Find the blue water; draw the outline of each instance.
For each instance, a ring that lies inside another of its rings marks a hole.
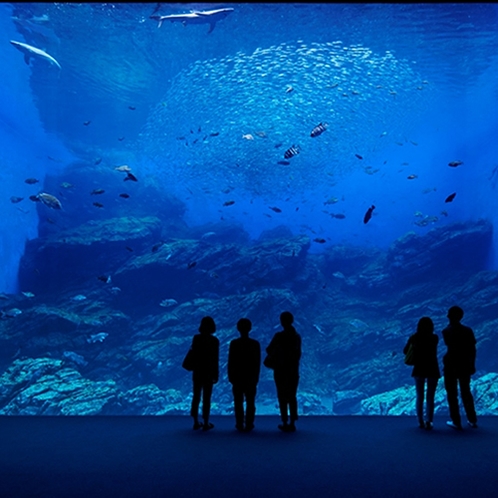
[[[2,309],[19,308],[25,315],[46,305],[66,310],[61,295],[89,294],[96,276],[90,264],[109,254],[109,272],[119,276],[128,260],[106,248],[82,261],[78,251],[55,257],[60,266],[21,264],[27,241],[42,242],[48,237],[77,236],[83,223],[157,215],[163,224],[156,241],[199,239],[206,232],[216,231],[216,242],[248,247],[271,229],[285,230],[286,236],[309,236],[307,254],[328,256],[335,246],[355,247],[367,254],[388,250],[396,240],[412,231],[421,236],[434,229],[486,220],[493,227],[497,221],[498,145],[497,86],[498,6],[489,4],[158,4],[158,15],[181,14],[197,9],[233,8],[233,12],[218,21],[211,32],[208,24],[159,23],[149,18],[157,4],[22,4],[1,4],[0,83],[0,225],[0,290],[10,299]],[[154,384],[186,394],[189,380],[164,369],[174,361],[160,353],[132,358],[137,329],[166,320],[156,302],[150,309],[130,296],[134,288],[146,299],[161,292],[156,301],[175,297],[174,282],[148,284],[149,274],[137,274],[133,285],[122,276],[123,301],[106,309],[132,316],[129,334],[111,343],[116,350],[99,356],[83,338],[103,330],[76,329],[85,335],[69,343],[52,339],[30,346],[25,358],[63,358],[64,350],[94,358],[95,371],[80,369],[83,377],[96,381],[112,378],[112,369],[101,376],[97,370],[118,353],[129,359],[132,371],[141,359],[145,362],[126,380],[118,379],[127,389]],[[298,275],[284,274],[279,288],[294,293],[295,316],[303,312],[302,326],[316,335],[316,326],[333,329],[327,302],[307,290],[305,300],[299,293],[301,282],[317,278],[309,269]],[[184,303],[214,293],[220,300],[234,294],[229,256],[219,281],[191,281],[191,293],[177,289]],[[1,364],[6,368],[23,355],[23,347],[36,332],[36,326],[22,325],[23,337],[10,335],[11,321],[1,321],[3,339],[9,347]],[[10,39],[40,48],[56,59],[62,68],[36,57],[28,66]],[[498,248],[495,229],[489,246],[477,268],[492,275],[498,270]],[[64,209],[57,211],[28,199],[42,190],[58,197]],[[278,321],[278,304],[265,311],[272,317],[259,324],[262,344]],[[368,396],[392,390],[405,382],[401,375],[383,386],[362,386]],[[193,334],[201,309],[196,308],[191,320],[172,334],[185,340]],[[330,377],[321,391],[306,387],[306,392],[327,401],[334,396]],[[128,164],[140,182],[123,182],[115,167]],[[444,307],[455,303],[442,292],[433,308],[440,312],[440,326],[444,325]],[[483,330],[491,329],[492,316],[477,314],[474,325]],[[394,343],[384,347],[396,349],[415,322],[415,314]],[[285,150],[298,144],[301,152],[283,164]],[[328,123],[327,131],[312,139],[309,132],[320,123]],[[352,304],[350,320],[367,320],[369,303],[364,316]],[[221,326],[225,343],[235,332],[234,323]],[[22,301],[20,292],[35,291],[37,302]],[[230,403],[225,390],[217,401],[222,412]],[[370,330],[394,327],[379,318]],[[248,284],[236,291],[241,294],[259,291]],[[376,206],[368,224],[362,219],[371,205]],[[307,316],[303,307],[312,301],[318,306]],[[142,247],[125,256],[135,258],[147,252]],[[483,374],[494,371],[495,363],[483,364]],[[322,366],[312,362],[303,370],[329,366],[330,358]],[[342,391],[363,389],[360,381]],[[459,255],[453,266],[459,272],[462,259]],[[89,194],[95,189],[106,189],[106,194]],[[444,201],[451,193],[457,193],[452,203]],[[26,178],[37,178],[37,184],[24,183]],[[12,203],[11,196],[24,197],[19,203]],[[105,324],[111,338],[114,324]],[[86,318],[96,319],[89,307]],[[348,270],[333,268],[349,277]],[[127,202],[118,195],[130,193]]]

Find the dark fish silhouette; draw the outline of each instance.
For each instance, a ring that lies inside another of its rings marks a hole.
[[[126,193],[122,193],[118,195],[121,197],[127,199],[131,196],[130,195]]]
[[[111,282],[111,276],[109,276],[101,275],[97,277],[97,279],[107,284]]]
[[[285,160],[280,160],[282,161],[278,161],[278,164],[286,166],[290,165],[290,162]]]
[[[448,166],[452,167],[456,167],[463,164],[463,161],[462,161],[456,160],[458,161],[453,161],[449,163],[448,162]]]
[[[35,184],[39,182],[39,180],[35,178],[27,178],[25,181],[25,183],[30,184]]]
[[[325,243],[326,241],[325,239],[321,238],[317,238],[313,239],[315,242],[320,243]]]
[[[190,269],[196,266],[197,262],[195,261],[188,263],[187,269]]]
[[[101,163],[102,162],[102,158],[96,158],[94,164],[97,165]]]
[[[359,159],[362,160],[363,158],[361,155],[357,154],[354,155]]]
[[[29,195],[29,199],[34,202],[41,202],[39,197],[36,195],[31,195],[30,197]]]
[[[345,215],[341,213],[336,213],[338,214],[330,213],[331,217],[333,217],[337,219],[345,219],[346,217]]]
[[[284,156],[285,159],[289,159],[299,154],[300,150],[299,146],[292,145],[290,148],[285,151]]]
[[[456,195],[456,193],[454,193],[450,194],[445,200],[445,203],[448,203],[453,201]]]
[[[127,246],[126,247],[125,246],[126,250],[130,251],[128,252],[133,252],[133,249],[131,247]]]
[[[371,219],[373,211],[375,208],[375,207],[373,204],[371,207],[370,206],[364,216],[364,221],[363,219],[364,224],[369,223],[367,222]]]
[[[133,110],[137,109],[136,108],[135,106],[128,106],[128,109]]]
[[[12,196],[11,195],[10,200],[13,204],[21,202],[24,198],[22,197]]]
[[[209,136],[214,137],[218,136],[219,134],[219,132],[213,132],[212,134],[211,132]]]
[[[269,209],[270,209],[277,213],[281,213],[283,211],[280,208],[276,207],[270,207],[269,205]]]
[[[234,204],[236,202],[232,200],[230,200],[225,202],[224,201],[223,206],[230,206]]]
[[[310,136],[314,138],[322,134],[327,129],[328,125],[327,123],[322,123],[322,122],[312,129]]]
[[[86,121],[82,123],[84,124],[83,125],[87,126],[92,122],[90,121]]]
[[[139,180],[130,172],[128,172],[126,178],[125,176],[124,181],[128,181],[128,180],[136,182]]]
[[[98,208],[102,208],[104,207],[103,204],[102,204],[98,202],[93,202],[93,205]]]
[[[97,195],[102,194],[106,191],[103,189],[94,189],[91,193],[91,195]]]

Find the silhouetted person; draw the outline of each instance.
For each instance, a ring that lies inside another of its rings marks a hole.
[[[405,355],[412,344],[414,361],[412,376],[415,380],[416,392],[416,411],[419,424],[419,427],[429,430],[433,428],[434,401],[437,384],[440,377],[441,377],[437,357],[437,349],[439,338],[434,332],[434,325],[432,319],[428,317],[423,317],[418,321],[417,330],[412,336],[411,334],[403,351]],[[426,418],[424,423],[423,410],[425,385],[427,382],[426,409]]]
[[[299,363],[301,356],[301,337],[296,331],[292,324],[294,320],[293,316],[290,312],[286,311],[280,315],[280,320],[283,330],[275,334],[266,350],[274,365],[274,377],[282,422],[277,428],[286,432],[292,432],[296,430],[295,421],[298,420],[297,401],[297,391],[299,379]]]
[[[460,393],[469,425],[477,429],[477,419],[474,404],[474,400],[470,388],[471,375],[475,373],[476,340],[472,329],[460,323],[464,313],[461,307],[453,306],[448,311],[449,324],[442,332],[444,341],[448,349],[443,358],[444,372],[444,380],[451,420],[446,423],[451,427],[457,429],[462,429],[458,400],[458,383],[460,386]]]
[[[202,428],[207,431],[215,426],[209,422],[212,390],[214,384],[218,382],[219,372],[219,340],[214,335],[216,328],[213,318],[208,315],[202,318],[198,331],[201,333],[194,335],[192,343],[192,349],[195,360],[195,364],[193,372],[193,394],[191,410],[191,415],[194,419],[194,429]],[[201,425],[198,420],[198,411],[202,392],[202,410],[203,424]]]
[[[256,408],[255,401],[257,386],[259,380],[261,357],[260,343],[249,337],[249,333],[252,327],[251,321],[246,318],[241,318],[236,325],[241,337],[230,341],[228,361],[228,377],[229,381],[232,385],[232,390],[234,398],[234,408],[237,430],[248,432],[254,428],[254,423]],[[244,397],[246,402],[245,426],[244,424]]]

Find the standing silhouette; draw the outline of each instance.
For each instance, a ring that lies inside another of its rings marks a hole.
[[[420,429],[424,428],[428,430],[432,429],[433,425],[434,405],[435,392],[439,378],[441,377],[437,357],[437,349],[439,338],[434,332],[434,325],[432,319],[428,317],[423,317],[418,321],[417,330],[414,334],[410,336],[403,351],[406,355],[411,345],[413,349],[413,354],[414,362],[411,376],[415,378],[416,394],[416,411]],[[425,385],[427,382],[426,409],[426,418],[424,423],[423,410]]]
[[[471,375],[475,373],[476,345],[476,340],[472,329],[460,323],[464,315],[463,309],[457,306],[453,306],[448,311],[449,324],[442,332],[444,341],[447,347],[447,351],[443,358],[444,372],[444,383],[446,391],[451,421],[446,422],[449,426],[455,429],[462,429],[461,419],[458,402],[458,383],[460,387],[460,393],[469,425],[477,429],[477,418],[474,405],[474,400],[470,388]]]
[[[193,395],[191,409],[191,415],[194,419],[194,429],[202,428],[205,430],[213,429],[214,425],[209,420],[213,385],[218,382],[219,374],[219,340],[213,335],[217,329],[213,317],[207,316],[202,318],[199,328],[199,334],[194,335],[191,348],[192,348],[194,358],[193,381]],[[198,413],[201,395],[202,393],[202,410],[203,424],[199,424]]]
[[[296,429],[295,423],[298,419],[297,400],[297,391],[299,379],[299,364],[301,356],[301,336],[298,334],[293,326],[294,317],[290,312],[286,311],[280,315],[280,320],[283,330],[275,334],[270,343],[266,349],[267,354],[273,364],[275,382],[282,423],[278,428],[285,432],[294,432]]]
[[[260,343],[249,337],[249,333],[252,327],[251,321],[246,318],[241,318],[236,325],[241,337],[230,341],[228,361],[228,377],[229,381],[232,385],[232,390],[234,398],[234,408],[236,423],[236,429],[240,431],[249,432],[254,428],[254,422],[256,409],[255,400],[260,371],[261,356]],[[244,398],[245,396],[246,405],[245,426],[244,424]]]

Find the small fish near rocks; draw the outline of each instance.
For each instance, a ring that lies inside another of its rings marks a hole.
[[[109,334],[105,332],[101,332],[96,334],[91,334],[87,339],[87,343],[91,344],[92,343],[100,342],[101,343],[107,338]]]
[[[85,300],[88,298],[85,295],[79,294],[78,295],[71,297],[71,301],[76,302],[80,302]]]

